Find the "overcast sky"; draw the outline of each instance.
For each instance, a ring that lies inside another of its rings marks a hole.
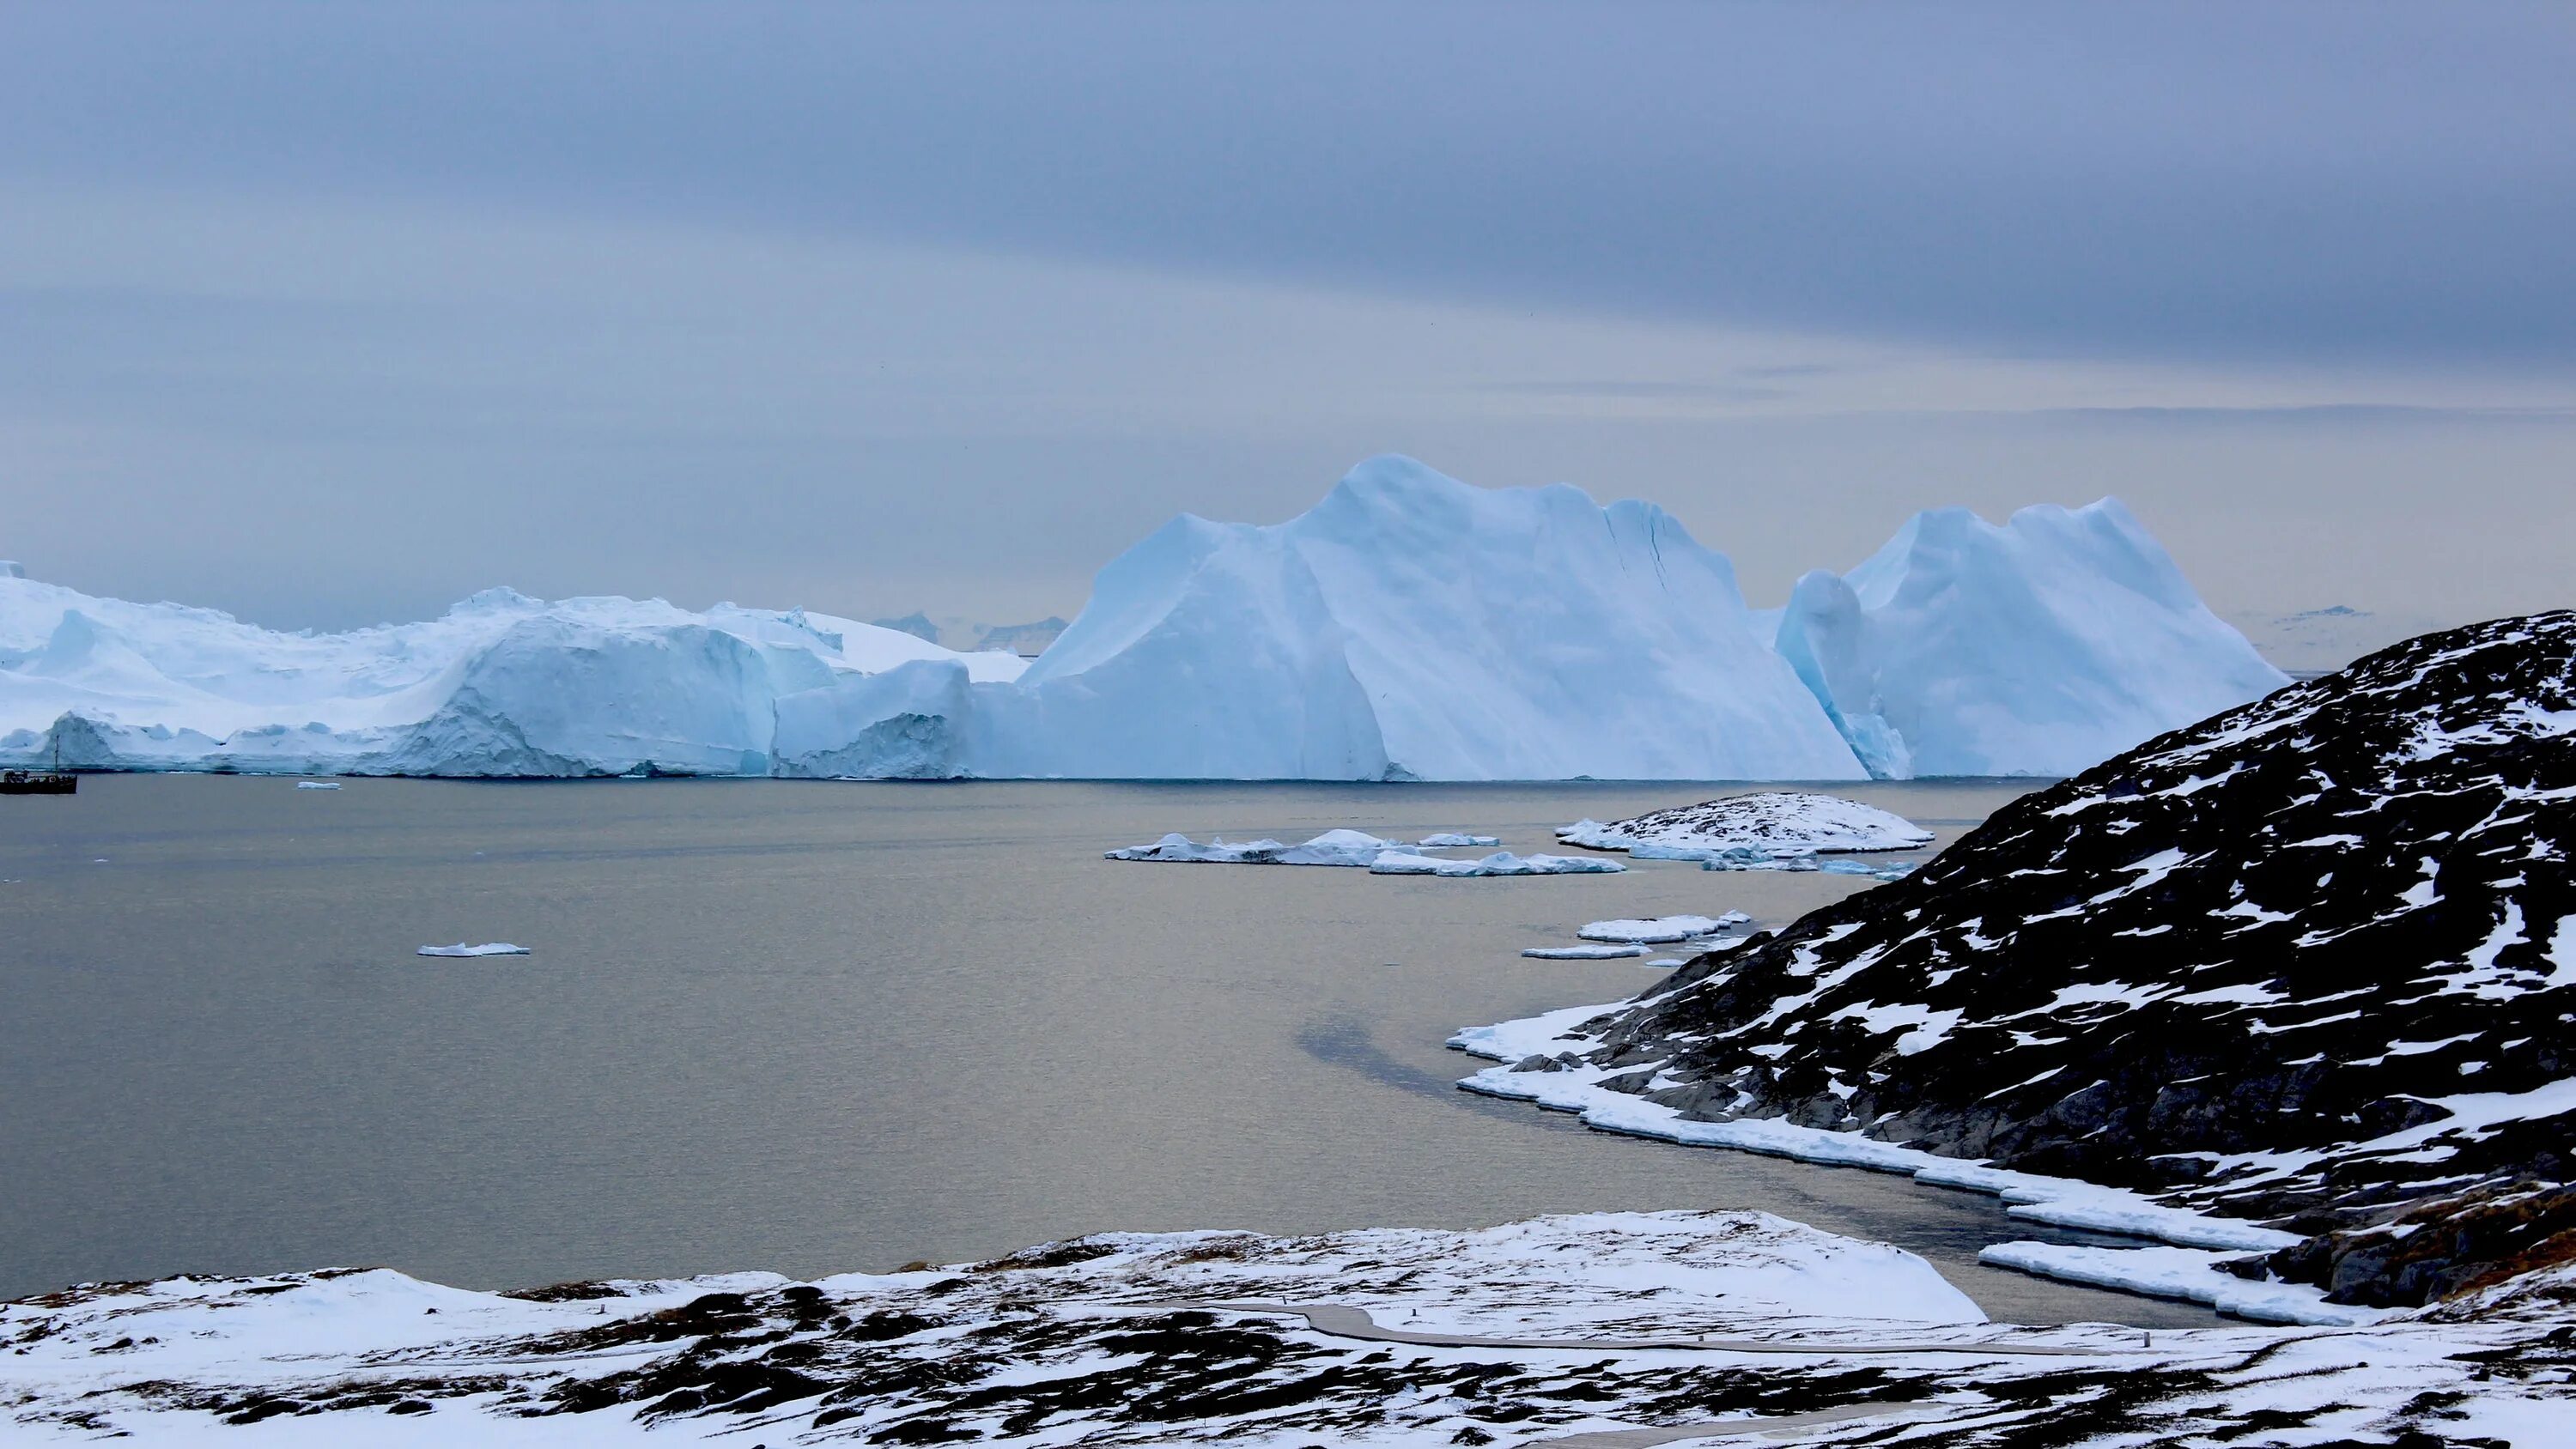
[[[422,616],[483,585],[1009,621],[1079,608],[1092,570],[1175,512],[1270,522],[1300,511],[1363,455],[1400,450],[1488,486],[1558,482],[1665,503],[1770,603],[1807,567],[1849,567],[1920,507],[2127,498],[2223,612],[2278,612],[2342,602],[2435,622],[2576,601],[2576,6],[1297,5],[137,5],[0,2],[0,556],[93,592],[207,603],[286,628]]]

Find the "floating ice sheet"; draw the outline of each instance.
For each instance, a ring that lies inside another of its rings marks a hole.
[[[2249,1281],[2223,1271],[2220,1265],[2240,1253],[2171,1246],[2125,1248],[2018,1241],[1992,1245],[1980,1251],[1979,1262],[2070,1282],[2205,1304],[2223,1313],[2259,1321],[2286,1324],[2346,1326],[2373,1323],[2392,1316],[2390,1311],[2328,1303],[2323,1289],[2301,1284]]]
[[[1334,829],[1295,845],[1268,838],[1231,844],[1216,836],[1203,844],[1177,833],[1165,835],[1152,844],[1108,851],[1104,857],[1112,860],[1186,863],[1265,864],[1368,868],[1386,851],[1412,852],[1412,846],[1349,829]]]
[[[1750,923],[1750,916],[1740,911],[1730,911],[1716,917],[1684,914],[1645,919],[1615,919],[1589,922],[1575,933],[1583,940],[1656,944],[1677,943]]]
[[[1541,854],[1524,857],[1500,851],[1475,860],[1428,856],[1396,849],[1380,855],[1368,866],[1373,874],[1398,875],[1433,875],[1445,877],[1492,877],[1608,873],[1625,869],[1619,863],[1595,857],[1572,857]]]
[[[1585,848],[1630,851],[1646,858],[1701,859],[1708,852],[1741,850],[1787,856],[1829,852],[1885,851],[1918,848],[1932,842],[1933,834],[1890,812],[1840,797],[1809,791],[1757,791],[1654,811],[1606,824],[1588,819],[1557,829],[1559,839]]]

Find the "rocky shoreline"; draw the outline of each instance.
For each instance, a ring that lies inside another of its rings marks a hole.
[[[1689,1122],[1773,1121],[2023,1173],[2104,1183],[2185,1212],[2263,1221],[2302,1239],[2239,1271],[2324,1288],[2334,1303],[2411,1307],[2576,1256],[2564,1201],[2576,1076],[2567,1024],[2576,999],[2576,615],[2558,613],[2429,635],[2174,734],[2013,803],[1908,879],[1869,890],[1730,952],[1700,956],[1629,1004],[1581,1026],[1579,1048],[1520,1062],[1523,1075],[1565,1072]]]

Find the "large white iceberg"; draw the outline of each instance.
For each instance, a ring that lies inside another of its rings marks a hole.
[[[936,750],[955,774],[995,777],[1418,779],[1707,778],[1859,778],[1864,772],[1794,672],[1759,639],[1726,558],[1699,545],[1662,509],[1635,501],[1601,507],[1574,487],[1475,489],[1403,457],[1365,461],[1309,512],[1274,527],[1179,518],[1103,568],[1084,612],[1015,684],[965,687]],[[894,710],[853,711],[840,726],[878,727]],[[906,764],[923,748],[911,731],[900,736]]]
[[[903,663],[939,663],[988,682],[1014,678],[1024,663],[1004,654],[961,656],[898,632],[805,611],[769,612],[720,605],[700,613],[657,601],[583,597],[547,603],[501,588],[474,595],[433,621],[328,634],[267,631],[212,610],[100,598],[14,574],[0,574],[0,758],[50,759],[58,739],[64,764],[82,769],[233,770],[252,773],[573,776],[643,773],[769,775],[781,722],[802,723],[781,701],[884,675]]]
[[[0,761],[104,769],[487,776],[704,775],[801,777],[1445,780],[1636,779],[1836,780],[1905,775],[2065,773],[2275,687],[2283,678],[2202,606],[2164,553],[2116,503],[2025,510],[1999,529],[1957,509],[1921,515],[1849,577],[1810,573],[1777,617],[1747,610],[1729,564],[1651,503],[1596,504],[1576,488],[1478,490],[1401,457],[1365,461],[1305,515],[1268,527],[1179,518],[1107,565],[1083,614],[1032,664],[1001,652],[956,653],[906,633],[824,615],[601,598],[539,601],[502,589],[472,596],[435,621],[330,634],[278,634],[203,609],[96,598],[0,569]]]
[[[2030,506],[1999,527],[1962,508],[1919,513],[1871,558],[1842,577],[1819,570],[1800,578],[1777,627],[1776,646],[1815,693],[1862,763],[1876,776],[2070,775],[2167,731],[2260,697],[2289,682],[2234,629],[2207,610],[2169,555],[2115,498],[2080,507]]]

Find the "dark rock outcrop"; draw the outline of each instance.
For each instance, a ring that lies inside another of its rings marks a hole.
[[[2576,614],[2559,612],[2428,635],[2176,733],[2013,803],[1917,873],[1804,917],[1775,938],[1696,960],[1602,1026],[1594,1065],[1655,1064],[1653,1098],[1698,1117],[1767,1116],[2153,1192],[2175,1202],[2328,1234],[2383,1227],[2419,1203],[2568,1182],[2576,1078]],[[2364,1301],[2422,1301],[2474,1280],[2480,1247],[2408,1276],[2339,1267],[2367,1248],[2357,1239],[2284,1266]]]

